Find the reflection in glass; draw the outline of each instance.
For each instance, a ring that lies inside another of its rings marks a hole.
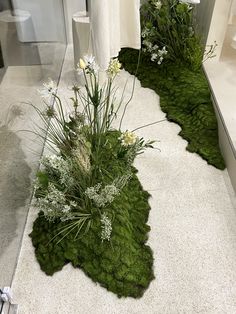
[[[32,103],[38,107],[42,106],[42,101],[37,91],[45,80],[49,77],[56,81],[59,79],[66,47],[63,0],[11,0],[1,0],[0,5],[0,131],[0,228],[0,285],[10,285],[16,264],[28,209],[32,193],[32,184],[42,151],[43,145],[33,133],[23,132],[21,130],[33,130],[33,124],[37,123],[37,116],[28,103]]]

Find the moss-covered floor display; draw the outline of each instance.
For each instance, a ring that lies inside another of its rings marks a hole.
[[[146,243],[150,229],[147,223],[150,207],[148,203],[149,194],[142,187],[136,175],[137,170],[133,166],[133,160],[147,148],[152,148],[153,141],[146,141],[131,131],[113,130],[112,122],[121,106],[117,107],[116,89],[112,88],[114,79],[119,72],[121,65],[117,59],[111,60],[107,73],[107,81],[102,86],[99,82],[98,68],[93,57],[88,56],[80,60],[80,68],[83,72],[85,81],[85,91],[75,85],[72,90],[75,94],[70,99],[71,108],[69,116],[65,111],[60,98],[56,93],[57,89],[55,82],[50,80],[43,84],[43,88],[40,92],[44,98],[54,97],[55,103],[53,108],[49,102],[45,101],[43,111],[35,107],[45,126],[40,129],[41,133],[46,136],[46,143],[52,154],[43,156],[35,185],[35,205],[39,211],[38,217],[34,223],[31,236],[36,256],[41,268],[47,275],[51,275],[60,270],[68,263],[83,270],[92,280],[121,297],[141,297],[154,277],[153,270],[153,257],[151,249]]]
[[[147,87],[153,89],[160,97],[160,104],[161,108],[167,115],[168,120],[178,123],[182,129],[179,134],[188,141],[187,149],[188,151],[197,153],[210,164],[220,169],[224,169],[225,165],[221,153],[218,142],[218,131],[217,120],[215,114],[207,81],[202,70],[192,70],[185,64],[178,62],[166,62],[160,66],[158,66],[152,62],[146,57],[141,54],[137,77],[140,81],[143,87]],[[122,49],[119,58],[125,69],[132,74],[136,73],[139,51],[131,49]]]
[[[100,230],[99,217],[94,217],[92,226],[87,234],[79,239],[74,240],[75,233],[71,233],[59,243],[50,242],[53,237],[57,232],[61,225],[48,222],[41,213],[35,222],[33,228],[31,235],[36,255],[42,269],[46,274],[51,275],[55,272],[60,270],[66,264],[71,262],[73,266],[81,268],[93,281],[98,282],[107,289],[115,293],[119,296],[128,296],[136,298],[141,297],[151,281],[154,277],[152,268],[153,260],[151,249],[145,243],[147,239],[150,228],[146,223],[150,209],[148,203],[148,193],[143,191],[136,175],[125,188],[112,205],[115,214],[113,224],[113,233],[111,242],[102,242],[99,236]]]

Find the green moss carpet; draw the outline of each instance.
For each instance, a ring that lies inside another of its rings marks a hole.
[[[211,165],[223,170],[225,166],[218,142],[218,128],[215,114],[207,81],[202,70],[192,70],[184,64],[179,63],[164,63],[159,66],[150,61],[141,54],[140,63],[137,74],[137,77],[140,81],[143,87],[147,87],[153,89],[160,97],[160,104],[161,108],[166,114],[168,120],[179,124],[182,129],[179,134],[188,141],[187,150],[198,154]],[[132,74],[136,73],[139,51],[131,49],[122,49],[119,58],[125,69]]]
[[[62,223],[56,224],[50,223],[40,214],[35,222],[31,235],[37,258],[42,270],[47,274],[51,275],[55,272],[61,270],[65,264],[71,262],[73,266],[81,268],[91,279],[119,296],[128,296],[136,298],[141,297],[151,281],[154,277],[152,267],[153,262],[152,251],[145,243],[147,239],[150,228],[146,223],[150,209],[148,203],[148,193],[143,190],[136,176],[135,176],[112,205],[115,212],[111,242],[101,242],[99,217],[94,217],[92,226],[87,234],[79,239],[74,240],[74,234],[72,233],[63,239],[60,243],[56,244],[51,239],[57,233]]]
[[[136,175],[136,169],[132,167],[133,174],[132,178],[106,210],[113,215],[111,241],[102,241],[100,236],[101,230],[100,214],[96,212],[93,214],[91,226],[88,232],[75,239],[76,229],[57,243],[61,236],[56,237],[52,242],[53,237],[59,233],[61,229],[66,224],[60,221],[52,222],[46,220],[42,212],[39,213],[38,217],[34,223],[32,233],[30,234],[35,250],[36,257],[42,270],[48,275],[52,275],[57,271],[61,270],[65,264],[70,263],[75,267],[81,268],[92,280],[121,297],[132,297],[136,298],[141,297],[151,282],[154,278],[153,269],[153,257],[151,248],[146,245],[150,228],[147,224],[150,208],[148,203],[149,193],[144,191]],[[117,145],[117,139],[121,133],[115,132],[110,132],[107,136],[110,145],[106,145],[101,156],[103,168],[103,174],[98,180],[99,183],[102,177],[104,183],[108,179],[103,175],[107,173],[114,178],[125,172],[127,168],[124,157],[120,152],[119,145]]]

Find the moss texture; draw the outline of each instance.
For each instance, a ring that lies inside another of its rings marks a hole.
[[[179,124],[182,129],[179,134],[188,141],[187,150],[198,154],[210,164],[219,169],[225,169],[225,164],[219,147],[218,138],[218,131],[217,120],[215,114],[207,81],[202,69],[196,70],[192,70],[186,65],[180,62],[172,63],[164,63],[159,67],[145,57],[141,55],[140,60],[140,64],[136,75],[143,87],[147,87],[153,89],[160,97],[160,104],[161,108],[167,115],[168,120]],[[122,49],[119,58],[125,69],[132,74],[136,73],[139,51],[131,49]]]
[[[111,242],[101,242],[100,236],[100,224],[99,217],[94,217],[92,225],[88,233],[79,239],[74,240],[73,232],[57,244],[51,240],[63,223],[56,224],[47,222],[41,212],[34,223],[32,234],[30,234],[35,248],[36,257],[43,271],[48,275],[52,275],[57,271],[61,270],[65,264],[71,262],[73,266],[81,268],[91,279],[107,289],[115,293],[120,297],[141,297],[151,281],[154,277],[152,268],[153,264],[153,259],[152,252],[149,246],[145,245],[150,227],[146,224],[150,208],[148,204],[148,200],[149,194],[143,190],[136,176],[134,177],[114,202],[111,209],[115,211]]]

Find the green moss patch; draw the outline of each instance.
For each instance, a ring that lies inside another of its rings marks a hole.
[[[160,66],[156,65],[145,57],[141,55],[140,63],[137,76],[143,87],[147,87],[153,89],[160,97],[160,104],[161,108],[167,115],[168,120],[179,124],[183,130],[178,134],[188,141],[187,150],[198,154],[210,164],[219,169],[225,169],[225,164],[219,147],[218,138],[218,128],[215,114],[207,81],[202,69],[196,70],[192,70],[185,64],[180,63],[167,62]],[[122,49],[119,58],[125,69],[132,74],[136,73],[139,51],[131,49]]]
[[[99,217],[93,217],[93,222],[88,233],[78,239],[74,240],[75,233],[71,233],[57,244],[51,240],[58,232],[63,223],[49,223],[40,212],[34,224],[32,233],[30,234],[35,250],[36,257],[42,270],[48,275],[53,275],[53,273],[62,269],[64,265],[71,262],[73,266],[81,268],[91,279],[107,289],[115,293],[120,297],[141,297],[151,281],[154,277],[152,268],[153,264],[153,258],[151,248],[145,244],[147,240],[150,227],[146,224],[150,208],[148,204],[149,194],[143,190],[135,174],[134,177],[124,189],[117,199],[113,202],[111,210],[115,212],[113,224],[113,228],[111,241],[102,242],[100,236],[101,230]]]

